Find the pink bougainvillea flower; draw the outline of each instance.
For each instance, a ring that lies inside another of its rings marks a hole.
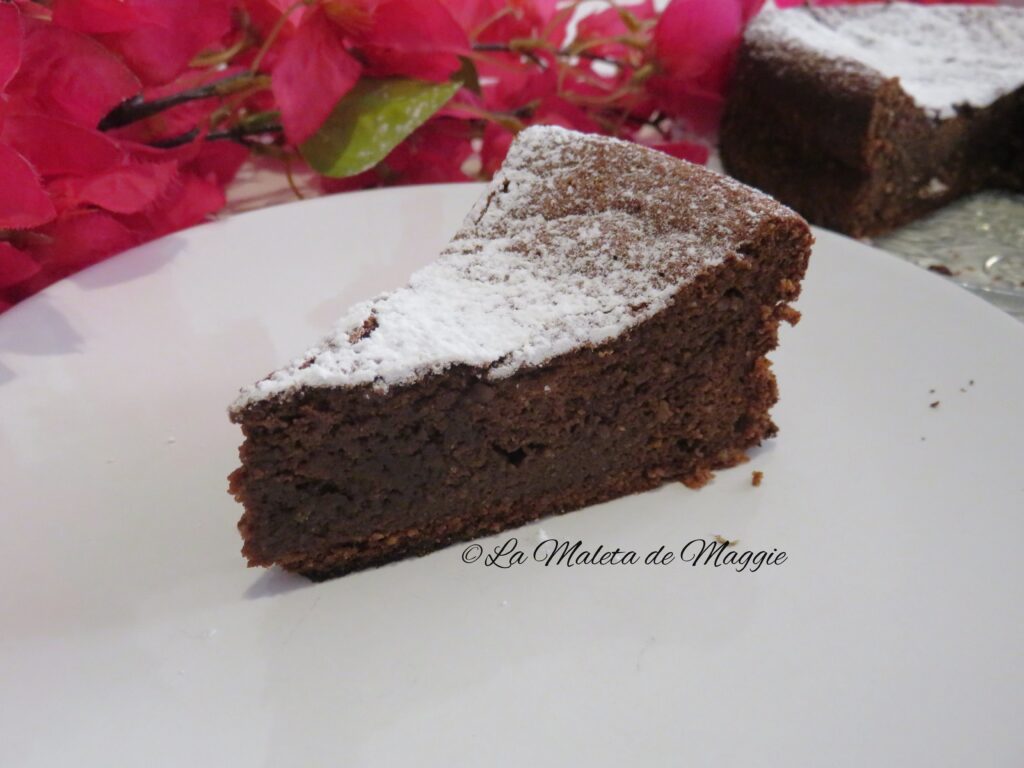
[[[531,122],[538,124],[555,125],[569,129],[589,133],[601,132],[600,125],[581,108],[565,100],[552,96],[547,96],[541,100],[534,113]]]
[[[142,88],[139,80],[118,58],[92,38],[50,23],[25,18],[21,68],[7,86],[8,94],[50,116],[64,118],[92,128],[116,105],[137,93]]]
[[[239,144],[225,141],[203,143],[196,157],[184,166],[185,170],[195,174],[200,178],[212,181],[223,187],[227,185],[236,175],[240,168],[249,156],[249,149]]]
[[[744,24],[754,17],[761,11],[767,0],[740,0],[741,14]]]
[[[403,184],[418,184],[468,181],[462,167],[473,151],[471,144],[472,133],[469,124],[463,121],[445,118],[435,118],[423,125],[387,156],[383,164],[387,173],[394,174]]]
[[[22,283],[35,275],[40,271],[40,266],[30,255],[8,243],[0,241],[0,290]]]
[[[180,168],[197,159],[205,143],[199,141],[189,142],[170,148],[156,147],[127,140],[119,140],[119,147],[126,155],[129,162],[140,163],[163,163],[173,161],[178,163]]]
[[[160,163],[138,163],[119,166],[90,177],[65,180],[58,188],[68,207],[91,205],[114,213],[125,214],[137,213],[149,207],[167,192],[178,171],[177,163],[172,161]]]
[[[723,86],[731,61],[731,57],[740,42],[744,7],[738,0],[723,0],[711,3],[700,0],[673,0],[664,11],[655,28],[653,40],[657,59],[665,74],[678,81],[698,81],[707,86]]]
[[[742,32],[745,14],[754,12],[756,5],[748,0],[725,0],[709,4],[700,0],[672,0],[660,17],[653,33],[654,52],[660,71],[647,82],[648,89],[657,99],[663,110],[684,120],[692,130],[705,134],[716,127]]]
[[[326,194],[331,194],[369,189],[380,186],[382,182],[376,167],[353,176],[342,178],[319,177],[319,188]]]
[[[281,111],[285,135],[292,144],[299,144],[307,139],[319,128],[338,102],[355,84],[361,74],[361,64],[347,52],[340,30],[328,20],[323,11],[319,9],[305,17],[294,37],[286,43],[272,72],[272,90]]]
[[[697,134],[704,136],[713,134],[720,121],[726,98],[721,92],[713,92],[688,84],[682,84],[675,87],[665,87],[659,91],[657,87],[662,81],[656,80],[648,85],[658,97],[657,101],[673,116],[675,120]]]
[[[140,239],[112,215],[101,211],[89,210],[79,210],[66,213],[41,231],[45,239],[35,250],[36,258],[48,267],[47,272],[38,276],[47,280],[43,285],[33,286],[36,290],[72,271],[83,268],[137,244]]]
[[[22,33],[21,15],[16,5],[5,3],[0,3],[0,91],[2,91],[18,70],[21,61]]]
[[[42,176],[64,175],[88,175],[105,171],[119,162],[124,155],[115,142],[103,133],[64,119],[38,114],[14,114],[8,116],[0,130],[0,141],[14,148],[33,165]]]
[[[468,37],[449,12],[438,0],[383,0],[373,11],[371,28],[354,40],[368,61],[369,74],[377,76],[402,75],[425,80],[444,81],[461,67],[459,55],[466,55],[471,51]]]
[[[128,32],[151,20],[145,12],[134,4],[120,0],[53,0],[52,13],[54,24],[86,34],[102,34]]]
[[[455,20],[475,41],[483,43],[500,43],[515,39],[536,37],[547,31],[550,38],[559,44],[562,40],[562,36],[555,40],[554,30],[548,30],[549,26],[558,27],[563,31],[571,12],[567,14],[565,20],[555,19],[557,0],[441,0]]]
[[[709,148],[705,145],[693,142],[685,141],[675,141],[671,142],[655,143],[647,145],[652,148],[680,159],[686,160],[692,163],[703,165],[707,162],[709,155]]]
[[[206,48],[220,41],[231,29],[231,1],[227,0],[130,0],[129,4],[139,17],[140,23],[126,30],[100,36],[102,42],[121,56],[146,84],[160,84],[169,82],[179,75],[193,57]]]
[[[323,0],[323,9],[330,19],[336,25],[347,35],[354,37],[358,37],[367,33],[373,28],[373,15],[381,0]]]
[[[514,138],[513,132],[495,123],[488,123],[484,128],[481,151],[481,171],[488,177],[492,176],[500,167],[505,158]]]
[[[623,43],[613,40],[629,35],[631,31],[627,26],[623,16],[624,11],[640,21],[653,19],[657,16],[652,0],[644,0],[644,2],[619,8],[613,7],[586,16],[579,21],[576,39],[578,44],[586,44],[586,51],[600,56],[622,58],[629,51]]]
[[[52,220],[56,214],[53,203],[43,186],[36,172],[24,157],[9,146],[0,143],[0,229],[24,229],[38,226]]]
[[[138,232],[144,233],[146,240],[205,222],[214,214],[221,210],[225,204],[225,196],[223,188],[213,179],[199,177],[193,174],[181,174],[171,185],[159,206],[152,206],[136,216],[123,219]]]
[[[517,54],[493,59],[490,66],[481,67],[481,75],[485,75],[488,81],[483,87],[484,100],[491,110],[510,111],[556,94],[559,86],[558,73],[553,55],[539,50],[535,54],[544,66],[524,66]]]

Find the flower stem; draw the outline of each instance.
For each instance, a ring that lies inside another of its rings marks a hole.
[[[533,45],[531,40],[513,40],[508,44],[477,43],[473,45],[473,51],[481,52],[513,53],[526,56],[536,61],[537,57],[531,54],[536,48],[544,48],[543,44]],[[606,63],[620,68],[628,66],[619,60],[602,56],[585,51],[576,51],[569,49],[557,49],[552,52],[558,57],[577,57],[588,60]]]
[[[282,14],[277,20],[258,51],[250,66],[252,71],[257,71],[265,57],[282,31],[288,19],[294,11],[303,5],[308,5],[312,3],[312,0],[295,0]]]
[[[146,119],[166,110],[187,102],[225,95],[247,88],[258,82],[266,85],[270,80],[264,75],[254,75],[250,72],[239,72],[210,83],[146,102],[140,94],[122,102],[107,114],[98,124],[98,130],[105,131],[125,126]]]

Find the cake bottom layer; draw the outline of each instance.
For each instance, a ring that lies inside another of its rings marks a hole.
[[[489,380],[477,369],[458,368],[382,394],[371,389],[308,388],[287,399],[256,402],[238,417],[247,438],[241,449],[243,464],[230,478],[230,490],[247,509],[239,524],[245,542],[243,550],[251,565],[277,565],[319,580],[431,550],[673,481],[700,484],[712,470],[736,464],[747,449],[776,432],[767,412],[778,396],[765,354],[776,345],[778,323],[797,314],[785,303],[797,297],[811,238],[804,228],[768,231],[765,241],[680,289],[671,306],[617,339],[597,347],[581,349],[505,379]]]
[[[559,495],[537,498],[517,507],[501,510],[493,509],[470,516],[448,516],[414,527],[374,533],[362,540],[348,542],[314,553],[299,551],[281,554],[275,562],[284,569],[302,574],[313,581],[323,581],[356,571],[378,566],[409,557],[424,555],[454,544],[494,534],[530,523],[539,519],[569,512],[636,493],[651,490],[676,479],[696,489],[710,480],[713,470],[728,468],[748,460],[744,451],[734,447],[709,460],[694,462],[687,475],[676,472],[671,476],[639,469],[614,477],[603,478],[600,485],[570,490]],[[763,437],[769,437],[776,431],[768,421]],[[761,440],[752,438],[746,448],[758,444]],[[266,565],[270,563],[257,562],[252,565]]]

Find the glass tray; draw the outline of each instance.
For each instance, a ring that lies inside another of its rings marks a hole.
[[[984,192],[956,202],[883,237],[875,238],[873,244],[921,266],[948,276],[952,280],[982,296],[1024,322],[1024,195],[1001,192]]]

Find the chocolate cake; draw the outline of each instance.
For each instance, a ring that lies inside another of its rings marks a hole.
[[[767,412],[778,396],[765,354],[776,346],[779,321],[797,319],[788,303],[798,296],[812,241],[806,222],[772,199],[718,174],[628,142],[536,126],[519,134],[504,165],[438,260],[413,275],[408,286],[353,307],[324,341],[289,366],[242,391],[229,413],[246,435],[229,489],[246,508],[239,524],[249,565],[279,565],[317,580],[380,564],[673,481],[699,483],[713,469],[730,466],[776,429]]]
[[[775,196],[814,222],[858,237],[883,233],[964,195],[989,187],[1024,191],[1024,7],[890,3],[821,8],[807,7],[762,12],[747,28],[721,130],[720,146],[723,163],[730,174]]]

